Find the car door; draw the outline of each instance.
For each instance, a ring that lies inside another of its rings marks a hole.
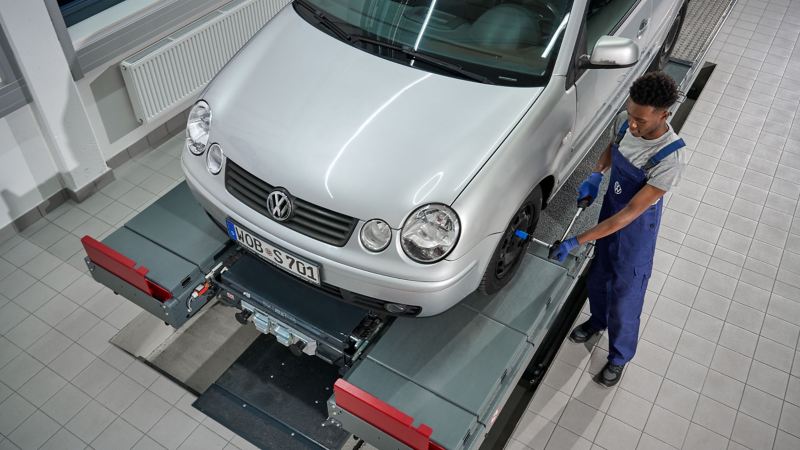
[[[601,36],[610,35],[632,39],[640,48],[640,62],[635,66],[628,68],[581,69],[576,65],[574,77],[575,82],[571,89],[576,89],[577,105],[577,114],[574,132],[572,161],[567,167],[567,176],[582,159],[585,153],[596,141],[600,134],[622,105],[627,97],[627,90],[634,79],[645,71],[653,52],[650,26],[653,0],[588,0],[585,14],[582,35],[575,53],[576,59],[589,54]]]

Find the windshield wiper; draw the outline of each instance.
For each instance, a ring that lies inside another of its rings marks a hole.
[[[400,45],[364,36],[350,34],[333,21],[322,11],[318,9],[306,0],[295,0],[296,3],[310,12],[319,22],[319,23],[327,28],[342,40],[351,43],[358,43],[369,44],[399,52],[413,59],[435,66],[439,68],[472,80],[487,84],[496,84],[485,76],[469,71],[458,65],[416,50],[406,45]]]
[[[485,76],[469,71],[458,65],[425,53],[422,53],[406,45],[400,45],[364,36],[351,36],[352,41],[375,45],[381,47],[400,52],[415,60],[417,60],[460,75],[466,78],[486,84],[496,84],[491,80]]]
[[[295,0],[296,3],[310,12],[319,22],[321,24],[329,29],[341,39],[349,42],[353,41],[353,37],[333,21],[325,15],[326,14],[305,0]]]

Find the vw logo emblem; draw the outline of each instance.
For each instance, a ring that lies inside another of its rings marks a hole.
[[[614,186],[614,192],[618,195],[622,193],[622,189],[620,183],[617,181],[615,181]]]
[[[290,197],[286,192],[276,189],[270,193],[267,199],[267,209],[275,220],[282,221],[289,219],[292,213],[293,207]]]

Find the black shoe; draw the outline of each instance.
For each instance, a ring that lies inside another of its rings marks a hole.
[[[622,376],[625,365],[615,365],[608,362],[603,368],[594,378],[594,381],[606,387],[612,387],[618,383]]]
[[[589,321],[586,321],[573,329],[569,336],[570,340],[575,343],[583,343],[591,339],[595,335],[601,332],[602,329],[595,328],[590,325]]]

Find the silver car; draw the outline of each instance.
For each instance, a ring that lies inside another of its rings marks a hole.
[[[492,295],[513,279],[527,244],[514,236],[515,229],[534,231],[542,208],[570,175],[622,105],[633,80],[647,70],[664,66],[675,43],[687,7],[683,0],[295,0],[274,17],[216,76],[190,113],[182,162],[189,186],[208,213],[240,244],[306,283],[314,284],[345,301],[398,316],[429,316],[443,312],[477,289]]]

